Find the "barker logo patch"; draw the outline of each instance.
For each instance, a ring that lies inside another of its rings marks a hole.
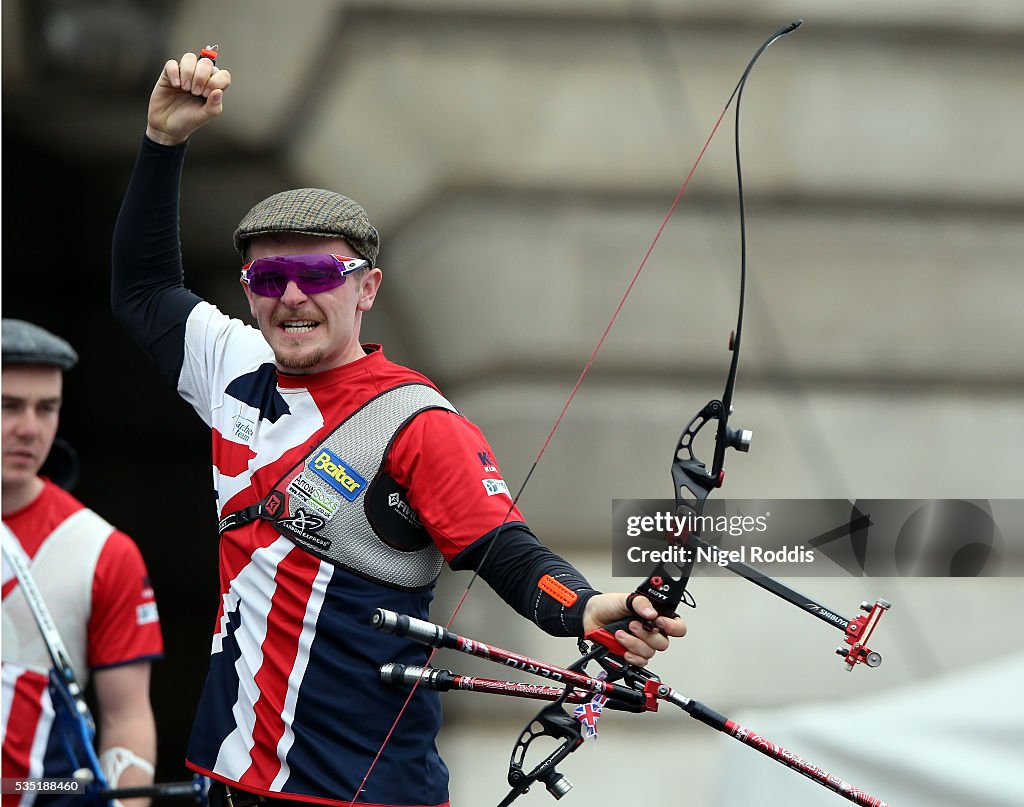
[[[347,501],[354,501],[360,494],[367,484],[366,480],[353,469],[346,462],[329,450],[323,449],[308,463],[308,467],[342,495]]]

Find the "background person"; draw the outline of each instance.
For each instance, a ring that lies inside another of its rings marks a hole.
[[[163,646],[154,594],[140,552],[132,540],[39,473],[55,440],[62,398],[63,373],[75,366],[78,356],[66,341],[31,323],[6,318],[2,320],[2,518],[30,560],[30,568],[83,687],[91,676],[98,707],[98,751],[107,774],[120,769],[119,786],[138,786],[152,782],[156,750],[155,724],[149,698],[150,662],[162,656]],[[52,664],[43,639],[12,569],[4,562],[2,594],[3,777],[8,778],[66,778],[73,772],[54,722],[54,712],[47,686],[47,674]],[[55,798],[80,799],[76,794],[60,797],[4,793],[3,807],[51,804]]]

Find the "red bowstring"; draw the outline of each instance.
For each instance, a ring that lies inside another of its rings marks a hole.
[[[513,502],[499,530],[509,518],[541,458],[547,449],[564,416],[595,360],[640,275],[670,220],[707,149],[735,96],[735,91],[722,110],[688,174],[681,186],[620,300],[547,436]],[[419,685],[418,678],[403,704],[348,806],[353,807],[416,691]],[[467,586],[445,627],[450,628],[468,595],[473,581]],[[428,666],[439,648],[432,648],[424,666]]]

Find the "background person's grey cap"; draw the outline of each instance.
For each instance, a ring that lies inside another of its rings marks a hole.
[[[78,355],[68,342],[37,325],[22,320],[3,318],[0,334],[0,345],[2,345],[2,365],[15,364],[25,364],[54,366],[66,371],[71,369],[78,362]]]
[[[257,204],[246,214],[233,234],[234,246],[245,258],[244,242],[255,236],[276,233],[294,233],[325,237],[338,237],[346,239],[359,254],[375,267],[379,251],[379,234],[370,222],[364,209],[352,199],[328,190],[313,188],[301,188],[278,193]]]

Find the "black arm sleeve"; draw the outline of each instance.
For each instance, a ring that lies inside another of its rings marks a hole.
[[[583,612],[587,601],[598,593],[573,566],[541,544],[524,524],[509,524],[486,535],[461,552],[450,564],[453,570],[478,570],[479,574],[502,599],[522,615],[530,619],[549,634],[557,636],[583,636]],[[548,575],[578,594],[575,603],[567,608],[537,587],[544,575]],[[483,567],[479,568],[486,552],[499,530],[498,543],[494,546]]]
[[[113,237],[111,298],[113,313],[119,322],[156,363],[163,375],[176,386],[184,358],[185,323],[191,311],[202,299],[185,289],[180,246],[178,213],[180,176],[186,150],[186,144],[173,147],[160,145],[145,137],[116,223]]]

